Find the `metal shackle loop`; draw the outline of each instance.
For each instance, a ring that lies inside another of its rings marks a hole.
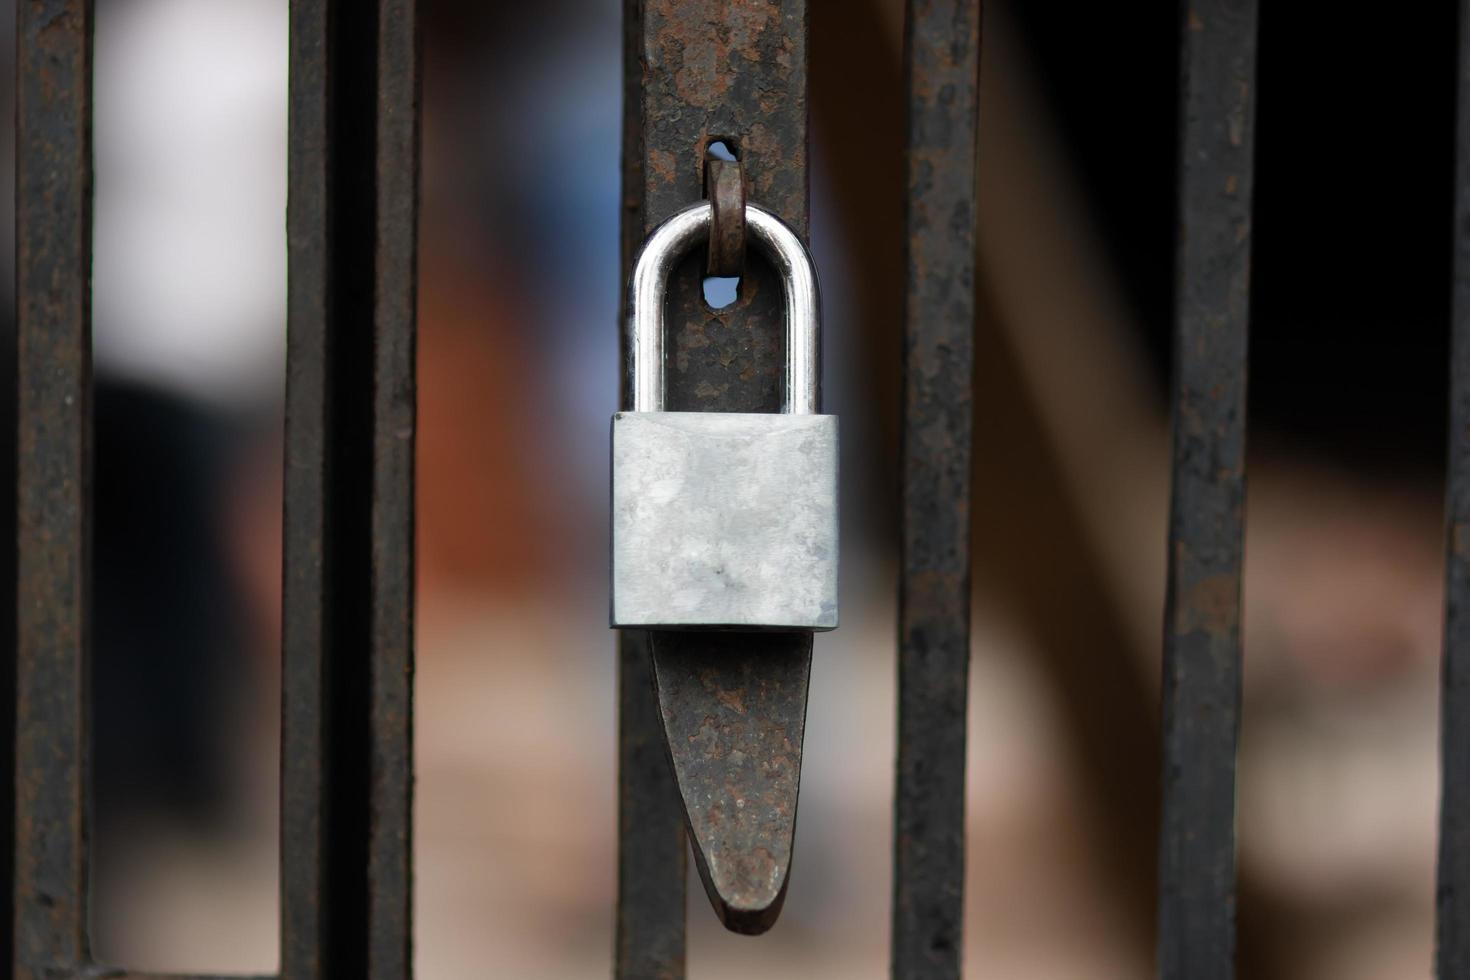
[[[652,232],[637,257],[629,286],[628,309],[628,338],[631,373],[631,412],[663,412],[665,403],[664,312],[667,281],[681,258],[696,245],[708,239],[712,218],[712,206],[703,200],[674,214]],[[770,211],[748,202],[745,210],[747,235],[759,244],[783,282],[786,313],[786,362],[781,411],[792,414],[817,414],[819,410],[820,300],[815,268],[807,249],[793,230]]]

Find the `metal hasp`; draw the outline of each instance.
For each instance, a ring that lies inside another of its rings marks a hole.
[[[813,265],[800,239],[774,214],[747,204],[744,222],[781,277],[786,307],[786,350],[781,413],[665,412],[664,300],[666,278],[692,246],[709,236],[713,209],[708,202],[687,206],[653,231],[635,263],[629,286],[627,343],[632,411],[615,414],[612,427],[612,625],[617,628],[792,631],[833,629],[837,624],[837,419],[818,413],[820,296]],[[796,681],[765,677],[762,666],[782,663],[782,643],[713,635],[701,647],[655,665],[662,720],[705,888],[723,921],[735,931],[760,932],[773,922],[784,895],[799,782],[801,731],[787,722],[793,711],[804,721],[809,656],[794,661]]]
[[[618,977],[676,980],[685,976],[684,899],[686,827],[711,901],[727,927],[757,933],[772,925],[781,906],[791,855],[813,633],[723,633],[664,630],[622,632],[619,656],[619,869],[616,970]],[[808,0],[627,0],[624,6],[623,276],[642,242],[662,221],[701,198],[707,145],[722,140],[743,166],[750,193],[805,241],[808,225]],[[709,308],[700,291],[706,256],[695,253],[679,264],[667,283],[667,407],[673,411],[770,412],[780,408],[784,389],[784,301],[775,270],[755,250],[748,256],[735,302],[718,310]],[[752,778],[721,766],[720,759],[760,759],[770,744],[783,747],[759,776],[759,797]],[[771,803],[761,814],[737,801],[756,799]],[[685,812],[670,792],[670,760]]]
[[[1245,481],[1246,387],[1257,4],[1252,0],[1196,0],[1181,5],[1183,73],[1173,408],[1173,462],[1162,680],[1163,759],[1160,858],[1158,976],[1163,980],[1229,980],[1235,976],[1235,786],[1241,674],[1241,598]]]
[[[650,236],[631,275],[628,324],[634,411],[615,414],[612,421],[612,627],[648,629],[828,630],[837,626],[838,513],[837,508],[837,418],[816,413],[820,307],[814,267],[800,239],[769,211],[747,204],[745,221],[780,273],[787,304],[787,352],[782,414],[664,412],[663,304],[667,275],[692,245],[708,237],[713,212],[710,203],[699,203],[672,216]]]

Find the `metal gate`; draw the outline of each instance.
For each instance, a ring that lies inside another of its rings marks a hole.
[[[414,359],[419,67],[414,0],[292,0],[290,28],[289,256],[282,786],[282,979],[407,977],[411,970]],[[17,189],[19,456],[12,903],[9,961],[21,979],[141,975],[94,965],[86,939],[90,525],[91,3],[86,0],[24,0],[19,6]],[[1161,977],[1222,980],[1235,974],[1235,763],[1240,701],[1240,617],[1256,0],[1185,0],[1181,10],[1182,67],[1173,467],[1164,658],[1158,972]],[[908,138],[898,742],[891,968],[895,978],[959,977],[961,956],[966,682],[969,650],[971,429],[976,121],[980,15],[978,0],[908,0],[905,52]],[[658,222],[703,195],[730,192],[705,161],[713,140],[736,149],[742,184],[804,237],[808,228],[808,14],[806,0],[628,1],[624,27],[623,267]],[[685,974],[686,827],[663,745],[669,712],[694,694],[679,679],[696,665],[723,687],[767,700],[738,738],[802,737],[811,635],[712,640],[700,635],[620,636],[617,977],[679,978]],[[1462,4],[1450,461],[1437,968],[1440,978],[1470,977],[1470,584],[1470,4]],[[700,255],[682,264],[670,289],[671,329],[713,322],[715,352],[670,374],[670,407],[718,411],[770,411],[778,405],[782,312],[771,270],[752,264],[743,300],[712,314],[700,297]],[[702,866],[712,897],[731,926],[759,932],[779,908],[779,896],[748,896]],[[740,50],[739,75],[680,60],[689,33],[715,30]],[[720,775],[695,753],[673,759],[679,782],[717,788]],[[787,824],[746,828],[783,868],[791,859]],[[753,371],[735,370],[717,348],[735,342],[767,352]],[[777,788],[795,797],[800,761]],[[733,30],[755,18],[764,30]]]

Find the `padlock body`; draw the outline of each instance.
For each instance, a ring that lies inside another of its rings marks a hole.
[[[612,627],[641,629],[830,630],[838,626],[838,425],[836,415],[654,412],[624,412],[612,416]]]

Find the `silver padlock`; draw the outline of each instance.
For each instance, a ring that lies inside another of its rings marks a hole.
[[[838,626],[838,417],[818,414],[820,301],[814,265],[800,238],[773,213],[753,204],[746,205],[746,232],[764,251],[782,279],[786,305],[786,365],[782,414],[664,412],[664,304],[667,279],[681,257],[709,236],[711,204],[703,202],[680,211],[653,231],[636,260],[630,286],[627,329],[631,364],[631,408],[612,417],[612,557],[611,624],[614,628],[824,631]]]

